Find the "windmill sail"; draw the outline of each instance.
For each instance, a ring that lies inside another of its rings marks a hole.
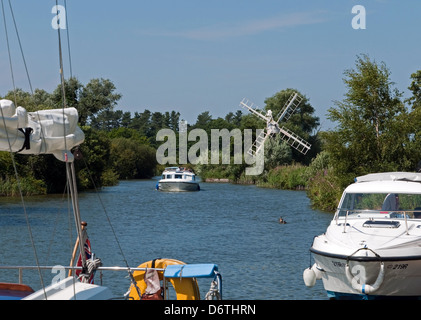
[[[272,137],[277,134],[280,134],[282,139],[292,147],[305,155],[311,147],[312,145],[291,131],[284,127],[279,127],[279,122],[288,120],[295,111],[304,98],[295,93],[290,96],[290,97],[281,111],[277,116],[278,120],[276,122],[272,117],[272,111],[268,110],[266,115],[264,115],[258,111],[254,106],[254,104],[245,98],[240,102],[240,106],[247,109],[254,114],[266,121],[266,127],[258,136],[248,151],[248,154],[254,156],[261,151],[264,144],[267,139]]]
[[[28,112],[22,107],[16,107],[12,101],[4,99],[0,101],[0,151],[5,151],[18,152],[24,154],[52,154],[58,159],[62,161],[72,161],[73,157],[70,150],[84,141],[84,132],[77,126],[78,118],[78,111],[74,108],[70,108],[46,110],[32,112]]]
[[[240,102],[240,106],[241,106],[261,118],[267,122],[271,121],[270,120],[270,118],[265,116],[256,109],[258,108],[253,108],[254,104],[245,98]]]
[[[279,135],[280,134],[282,139],[292,147],[296,149],[298,151],[305,155],[311,147],[311,144],[306,141],[291,131],[284,127],[282,127],[281,126]]]
[[[251,155],[252,156],[256,156],[256,155],[261,149],[264,145],[266,140],[274,134],[269,133],[265,130],[262,130],[261,132],[253,143],[251,147],[249,149],[247,153]]]
[[[278,119],[277,121],[278,123],[282,120],[286,121],[295,111],[298,106],[301,102],[303,98],[296,93],[292,95],[291,95],[284,107],[278,115]]]

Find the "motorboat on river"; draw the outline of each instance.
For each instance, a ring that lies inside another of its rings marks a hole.
[[[317,280],[322,280],[325,289],[329,298],[336,299],[352,298],[363,299],[401,298],[406,299],[421,299],[421,173],[395,172],[369,174],[356,178],[354,183],[345,189],[334,217],[324,234],[315,237],[310,251],[316,262],[304,271],[303,276],[305,284],[310,287],[314,285]]]
[[[196,176],[194,172],[190,169],[185,168],[181,167],[167,167],[163,172],[161,178],[156,186],[157,190],[164,191],[173,191],[177,192],[192,191],[199,191],[200,189],[199,183],[196,180]]]

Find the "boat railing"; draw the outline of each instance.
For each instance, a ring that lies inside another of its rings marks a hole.
[[[341,217],[369,217],[367,216],[390,218],[400,218],[405,219],[403,218],[416,219],[421,219],[421,211],[417,210],[384,210],[362,209],[353,209],[341,208],[337,210],[335,217],[336,220]]]
[[[0,266],[0,270],[18,270],[18,283],[23,285],[23,270],[55,270],[60,269],[69,270],[73,270],[73,275],[75,270],[82,270],[82,267],[74,266],[64,266],[60,265],[50,266],[10,266],[4,265],[6,266]],[[95,269],[101,271],[144,271],[152,269],[158,271],[166,271],[162,268],[146,268],[132,267],[134,268],[124,267],[115,266],[107,267],[102,266]]]
[[[387,211],[383,210],[361,209],[353,209],[339,208],[335,216],[336,224],[339,225],[339,217],[345,218],[344,227],[344,233],[346,229],[348,218],[380,218],[399,219],[403,219],[405,223],[406,230],[406,234],[409,234],[408,219],[421,219],[421,211],[417,210],[395,210]]]
[[[155,270],[162,273],[163,275],[164,299],[168,299],[168,279],[173,278],[213,278],[210,289],[205,298],[206,300],[215,298],[219,300],[222,299],[222,279],[216,264],[187,264],[185,265],[169,265],[165,268],[147,267],[124,267],[114,266],[108,267],[100,266],[95,269],[100,272],[100,284],[102,287],[102,271],[127,271],[125,272],[140,271]],[[23,284],[23,270],[53,270],[76,270],[82,270],[82,267],[74,266],[63,266],[59,265],[53,266],[14,266],[0,265],[0,270],[18,270],[19,274],[19,284]],[[124,299],[128,297],[125,294]],[[117,299],[123,298],[122,296]]]

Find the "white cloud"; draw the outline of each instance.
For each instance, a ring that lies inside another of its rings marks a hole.
[[[278,30],[304,25],[307,25],[319,23],[326,21],[325,12],[321,11],[315,12],[301,12],[260,19],[244,21],[240,23],[232,24],[227,23],[189,30],[175,31],[165,31],[161,32],[151,31],[141,32],[144,34],[156,36],[163,36],[180,37],[198,40],[210,40],[235,37],[243,36],[254,35],[269,31]]]

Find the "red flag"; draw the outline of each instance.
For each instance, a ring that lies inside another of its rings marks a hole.
[[[92,256],[91,246],[90,242],[88,238],[87,237],[84,245],[85,257],[86,260],[90,260]],[[93,284],[94,282],[94,273],[93,271],[88,280],[88,283]],[[82,257],[80,253],[79,256],[77,264],[78,267],[82,267]],[[82,272],[82,270],[76,270],[76,276],[79,277],[79,276]]]

